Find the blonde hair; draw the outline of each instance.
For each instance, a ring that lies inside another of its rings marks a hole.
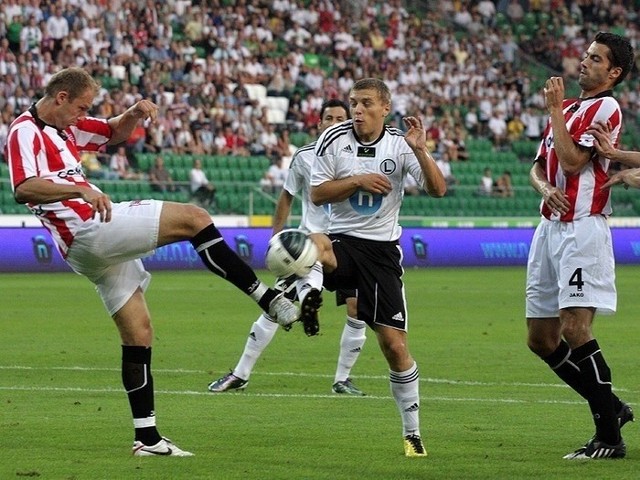
[[[91,88],[96,95],[101,85],[84,69],[77,67],[72,67],[61,70],[53,75],[45,88],[45,95],[51,97],[55,97],[59,92],[63,91],[67,92],[71,101],[83,94]]]
[[[369,89],[375,90],[378,94],[383,104],[391,104],[391,93],[388,87],[382,80],[375,78],[366,78],[357,81],[354,83],[351,89],[353,91]]]

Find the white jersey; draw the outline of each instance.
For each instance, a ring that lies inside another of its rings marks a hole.
[[[308,233],[326,232],[329,221],[328,213],[329,209],[329,205],[321,206],[316,206],[310,199],[310,182],[311,168],[315,158],[314,148],[317,142],[313,142],[298,149],[292,159],[289,169],[289,173],[285,181],[283,188],[289,193],[294,196],[300,192],[302,204],[302,218],[299,228]]]
[[[375,194],[362,190],[358,190],[344,201],[332,203],[331,207],[328,233],[344,233],[360,238],[381,241],[394,241],[400,238],[402,230],[398,222],[399,213],[404,195],[404,180],[407,174],[413,176],[420,186],[424,185],[424,177],[419,163],[413,151],[406,142],[402,130],[387,125],[379,138],[371,144],[361,144],[355,135],[352,119],[325,130],[316,143],[316,160],[312,167],[310,186],[318,186],[325,182],[368,173],[379,173],[387,176],[392,186],[391,192],[387,195]]]

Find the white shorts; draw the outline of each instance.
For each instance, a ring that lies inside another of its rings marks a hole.
[[[114,315],[129,299],[138,287],[147,290],[151,275],[145,270],[140,258],[152,253],[157,245],[160,218],[163,202],[155,200],[124,202],[113,204],[111,221],[107,223],[97,220],[85,223],[87,227],[77,233],[68,252],[67,261],[74,271],[85,276],[95,284],[98,292],[110,315]]]
[[[526,288],[526,318],[555,318],[559,316],[559,310],[570,307],[593,307],[600,314],[612,314],[616,312],[617,296],[615,282],[615,265],[611,234],[606,218],[600,216],[592,216],[579,219],[573,222],[562,222],[543,219],[536,229],[532,241],[528,258]]]

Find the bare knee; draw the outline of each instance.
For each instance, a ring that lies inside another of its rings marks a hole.
[[[314,233],[310,235],[315,244],[318,249],[318,259],[322,264],[326,272],[331,272],[337,268],[337,260],[334,253],[331,239],[325,234]]]
[[[151,347],[153,338],[153,329],[149,312],[141,289],[138,289],[124,306],[119,311],[114,314],[113,318],[120,335],[122,344],[130,346],[142,346]]]
[[[571,348],[576,348],[586,343],[594,338],[592,331],[593,312],[588,309],[570,309],[561,312],[562,326],[562,334]]]
[[[530,319],[527,321],[528,331],[527,343],[528,347],[533,353],[542,358],[546,357],[555,351],[560,343],[561,337],[561,327],[558,319]]]
[[[206,210],[196,205],[171,202],[165,202],[161,213],[158,244],[162,245],[192,238],[206,227],[213,223],[211,216]]]
[[[405,333],[385,327],[379,327],[376,332],[379,344],[383,354],[388,363],[390,369],[394,371],[404,371],[410,368],[413,364],[413,360],[409,353]]]
[[[123,319],[118,319],[116,315],[114,317],[120,336],[122,345],[137,346],[144,346],[149,347],[152,345],[153,333],[153,329],[150,318],[147,316],[130,321]]]

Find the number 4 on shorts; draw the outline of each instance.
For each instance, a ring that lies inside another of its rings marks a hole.
[[[569,281],[569,285],[577,287],[577,291],[582,291],[582,288],[584,284],[584,282],[582,279],[582,268],[577,268],[573,273]]]

